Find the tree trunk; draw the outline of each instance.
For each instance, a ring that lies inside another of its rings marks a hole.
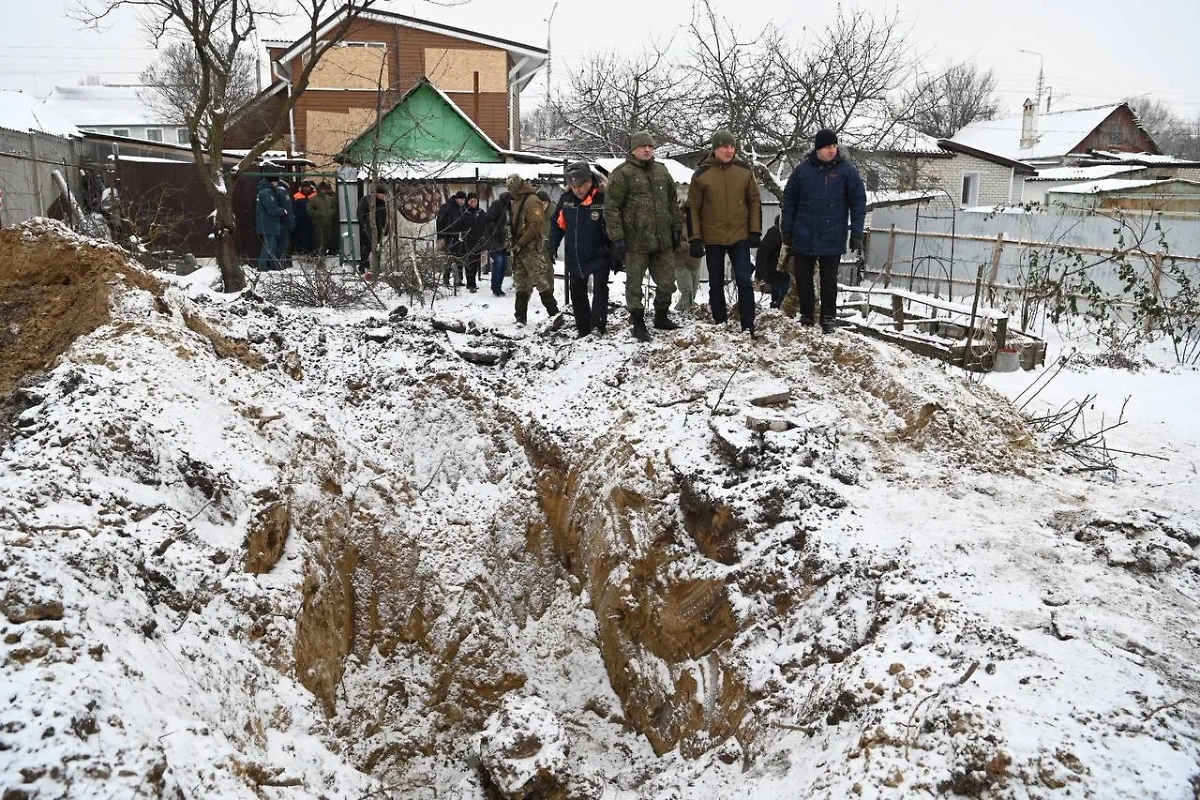
[[[216,204],[216,215],[217,223],[215,227],[217,261],[220,268],[223,284],[223,290],[228,293],[240,291],[246,287],[246,278],[238,257],[236,235],[236,222],[232,208],[232,199],[229,194],[219,194]]]

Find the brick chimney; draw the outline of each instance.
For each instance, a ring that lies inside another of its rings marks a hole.
[[[1037,140],[1037,104],[1029,98],[1024,101],[1020,149],[1029,149],[1033,147]]]

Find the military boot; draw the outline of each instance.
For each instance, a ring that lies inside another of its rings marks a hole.
[[[668,315],[669,309],[664,307],[655,308],[653,326],[654,328],[662,330],[676,330],[681,327],[672,321]]]
[[[632,326],[632,331],[634,338],[640,342],[647,342],[651,341],[651,337],[646,327],[643,310],[631,310],[630,315]]]
[[[518,324],[524,326],[527,322],[527,315],[530,296],[529,292],[522,292],[518,291],[515,295],[515,317]]]
[[[559,314],[559,308],[556,299],[552,290],[540,291],[541,300],[546,309],[549,316],[553,317]]]

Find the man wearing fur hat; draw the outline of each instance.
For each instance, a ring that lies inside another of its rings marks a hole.
[[[725,258],[730,259],[737,288],[740,328],[754,336],[755,300],[750,250],[759,246],[761,235],[761,198],[758,184],[749,165],[737,158],[736,138],[728,131],[719,129],[712,135],[710,155],[694,173],[689,187],[688,204],[690,211],[690,254],[695,258],[706,257],[709,285],[709,306],[715,323],[723,324],[728,317],[725,295]]]
[[[564,177],[569,190],[562,194],[551,217],[551,228],[547,256],[552,264],[556,259],[559,245],[565,243],[565,271],[578,337],[582,338],[594,330],[601,334],[605,333],[607,324],[608,284],[612,263],[611,242],[605,229],[604,212],[605,190],[586,162],[568,164]],[[589,276],[592,280],[592,298],[590,304],[587,292]]]
[[[839,152],[836,134],[827,128],[815,134],[813,151],[796,166],[786,185],[782,210],[781,232],[783,243],[791,248],[800,304],[801,324],[813,326],[815,300],[813,284],[814,269],[819,265],[820,285],[820,322],[823,332],[830,333],[835,328],[838,271],[841,254],[846,253],[847,233],[851,251],[861,251],[866,208],[865,186],[856,167]]]
[[[516,174],[510,174],[506,183],[511,199],[511,223],[515,301],[515,316],[518,324],[526,324],[531,289],[536,289],[549,316],[556,316],[559,311],[552,289],[546,278],[545,258],[546,248],[544,220],[545,212],[533,186]]]
[[[635,338],[643,342],[651,340],[644,318],[642,283],[647,270],[655,283],[654,312],[654,327],[665,331],[679,328],[668,316],[672,293],[675,289],[673,252],[681,240],[681,221],[674,182],[666,167],[654,160],[655,141],[649,132],[643,131],[630,136],[630,156],[610,175],[604,214],[607,231],[612,241],[614,258],[626,266],[626,300]]]

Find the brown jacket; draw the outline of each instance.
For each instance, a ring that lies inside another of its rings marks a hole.
[[[711,153],[704,163],[694,172],[688,194],[688,205],[690,209],[690,238],[699,239],[707,245],[731,245],[737,242],[747,240],[752,232],[761,233],[761,197],[757,182],[749,165],[737,158],[727,164],[719,162]]]
[[[536,191],[528,181],[523,181],[512,193],[512,247],[514,251],[525,252],[525,251],[541,253],[545,248],[545,215],[541,201],[536,195]]]

